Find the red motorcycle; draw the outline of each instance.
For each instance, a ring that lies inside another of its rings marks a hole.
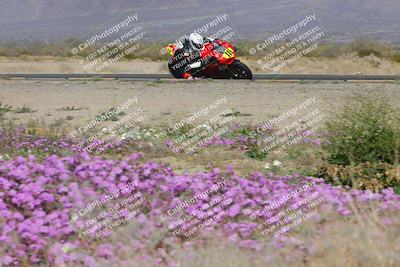
[[[166,47],[166,50],[171,57],[168,62],[168,67],[171,74],[176,78],[202,77],[220,79],[252,79],[252,73],[249,67],[236,59],[237,55],[234,47],[228,42],[216,39],[215,41],[205,43],[197,58],[207,64],[200,69],[188,69],[188,65],[192,62],[190,53],[187,51],[179,51],[175,44],[171,44]]]

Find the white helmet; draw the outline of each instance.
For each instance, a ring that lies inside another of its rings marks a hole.
[[[200,34],[196,33],[191,33],[189,37],[189,41],[193,49],[198,51],[201,50],[204,44],[204,42],[203,38]]]

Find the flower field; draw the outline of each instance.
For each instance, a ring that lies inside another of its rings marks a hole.
[[[0,163],[0,250],[2,266],[189,266],[191,261],[201,262],[193,252],[217,247],[212,240],[227,247],[234,246],[240,249],[236,256],[241,257],[257,266],[274,262],[276,267],[289,264],[301,266],[310,262],[311,257],[324,257],[323,246],[316,241],[322,234],[327,239],[333,239],[331,231],[335,224],[340,223],[355,228],[349,232],[365,231],[364,238],[369,239],[374,233],[371,227],[394,230],[393,241],[399,241],[398,222],[400,207],[400,196],[391,188],[376,192],[346,188],[325,183],[323,179],[303,176],[299,174],[281,175],[271,172],[255,171],[246,176],[236,172],[233,165],[228,164],[223,168],[214,167],[209,170],[193,173],[177,173],[168,164],[146,160],[144,151],[128,142],[115,149],[120,157],[89,155],[68,138],[32,135],[23,128],[18,128],[12,131],[1,131],[0,136],[2,147]],[[91,210],[98,214],[137,191],[144,199],[140,212],[129,215],[129,209],[117,214],[123,222],[100,238],[92,231],[82,232],[82,226],[95,224],[86,206],[114,192],[119,194]],[[280,223],[283,209],[303,216],[301,224],[279,232],[273,230],[294,220],[287,217],[284,223]],[[218,147],[243,148],[244,138],[215,140],[208,145]],[[369,223],[362,219],[363,213],[378,219]],[[317,209],[307,201],[318,197]],[[195,219],[198,227],[186,226]],[[305,216],[310,210],[314,210],[314,214]],[[382,259],[381,263],[391,263]]]

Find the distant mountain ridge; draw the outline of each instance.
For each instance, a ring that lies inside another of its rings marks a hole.
[[[307,10],[315,12],[324,28],[334,41],[341,42],[350,41],[359,36],[370,36],[375,39],[392,42],[400,42],[400,0],[322,0],[318,1],[310,0],[269,0],[265,1],[255,0],[244,1],[234,0],[217,0],[213,1],[181,0],[170,1],[154,0],[29,0],[0,0],[0,41],[11,40],[56,40],[77,37],[90,31],[110,19],[114,18],[128,9],[134,7],[138,12],[139,16],[153,39],[166,38],[184,30],[190,31],[191,25],[197,21],[214,15],[226,13],[235,29],[243,39],[253,38],[287,23],[287,21]]]

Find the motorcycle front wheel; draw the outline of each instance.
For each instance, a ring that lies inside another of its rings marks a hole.
[[[235,61],[232,65],[228,66],[227,71],[230,78],[235,79],[252,79],[253,77],[252,73],[249,67],[247,66],[243,63],[238,60],[235,60]]]

